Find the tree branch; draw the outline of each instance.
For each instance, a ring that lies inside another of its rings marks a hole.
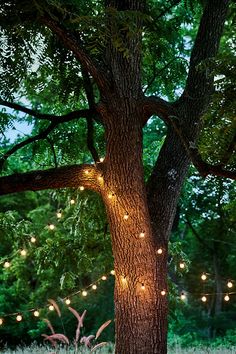
[[[92,75],[100,90],[104,92],[110,86],[109,81],[107,77],[107,73],[99,66],[100,65],[91,59],[91,58],[82,47],[77,38],[65,28],[60,24],[48,16],[44,15],[40,20],[44,24],[49,28],[50,28],[53,33],[59,38],[66,48],[73,52],[75,56],[80,62],[87,72],[88,72]]]
[[[61,123],[68,122],[74,119],[83,117],[86,118],[92,115],[97,115],[97,112],[94,106],[92,109],[84,109],[70,112],[66,114],[61,116],[41,113],[35,110],[31,109],[28,108],[16,103],[10,102],[0,99],[0,105],[14,109],[14,110],[22,112],[32,116],[38,119],[51,121],[52,122]]]
[[[23,147],[33,142],[47,138],[48,134],[59,124],[55,122],[51,122],[51,123],[46,129],[42,131],[38,134],[23,141],[15,145],[3,155],[0,159],[0,172],[3,166],[3,165],[8,158],[9,157],[18,150]]]
[[[190,61],[190,67],[185,89],[182,97],[186,97],[190,99],[197,99],[199,98],[208,100],[213,88],[213,77],[209,73],[207,68],[200,70],[197,66],[209,58],[213,58],[217,53],[223,29],[230,0],[208,0],[203,13],[198,31],[192,51]]]
[[[80,186],[100,192],[100,188],[99,183],[97,178],[99,173],[94,165],[83,165],[63,166],[63,167],[44,170],[33,171],[31,172],[19,174],[15,174],[8,176],[0,177],[0,195],[3,195],[17,192],[30,191],[36,191],[49,189],[70,188],[78,188]]]
[[[175,115],[175,111],[172,105],[166,101],[158,97],[154,96],[150,96],[148,97],[144,96],[144,98],[142,102],[143,106],[143,110],[144,124],[146,123],[149,118],[153,115],[156,115],[160,117],[167,125],[171,125],[171,119],[170,117]]]

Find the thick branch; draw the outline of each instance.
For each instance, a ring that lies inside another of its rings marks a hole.
[[[57,35],[57,36],[61,41],[67,49],[71,50],[84,68],[88,72],[92,75],[98,86],[104,92],[109,86],[109,81],[107,75],[101,67],[99,67],[99,64],[92,60],[92,58],[86,52],[82,47],[77,38],[60,24],[51,18],[46,16],[41,17],[41,22],[51,29],[52,32]]]
[[[223,29],[230,0],[208,0],[203,13],[190,60],[190,67],[185,89],[183,96],[187,97],[191,99],[196,99],[200,98],[208,100],[213,88],[213,77],[209,73],[207,69],[199,70],[198,65],[209,58],[213,58],[217,53]]]
[[[0,170],[1,170],[5,161],[14,153],[23,147],[33,142],[47,138],[48,134],[58,125],[58,123],[52,122],[46,129],[42,131],[38,134],[23,141],[15,145],[3,155],[0,159]]]
[[[172,105],[166,101],[158,97],[154,96],[150,96],[148,97],[144,97],[143,102],[143,109],[144,125],[148,119],[153,115],[156,115],[160,117],[167,125],[171,125],[171,119],[170,117],[175,115],[175,113],[174,109]]]
[[[38,119],[51,121],[52,122],[61,123],[68,122],[74,119],[83,117],[86,118],[92,115],[96,115],[98,113],[97,112],[94,106],[92,109],[84,109],[71,112],[61,116],[51,114],[47,114],[41,113],[35,110],[31,109],[28,108],[16,103],[10,102],[0,99],[0,105],[14,109],[14,110],[22,112],[32,116]]]
[[[3,195],[17,192],[30,191],[36,191],[49,189],[70,188],[79,188],[79,186],[83,186],[86,188],[94,190],[99,192],[100,189],[97,177],[98,177],[98,172],[96,168],[92,165],[74,165],[72,166],[64,166],[59,168],[55,168],[46,170],[41,170],[20,174],[15,174],[8,176],[0,177],[0,195]]]

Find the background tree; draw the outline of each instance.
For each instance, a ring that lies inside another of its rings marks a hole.
[[[34,124],[34,135],[5,151],[2,157],[2,165],[14,152],[44,138],[52,151],[55,168],[1,177],[0,182],[1,194],[30,190],[85,187],[100,193],[105,205],[110,228],[116,275],[115,294],[116,329],[116,353],[166,353],[167,312],[167,245],[181,188],[191,159],[204,176],[212,172],[219,176],[234,178],[236,173],[232,170],[233,133],[229,134],[227,145],[227,158],[223,158],[214,165],[202,160],[197,148],[196,143],[200,128],[200,119],[209,104],[213,90],[213,80],[208,63],[216,56],[227,12],[229,1],[207,1],[201,10],[196,4],[196,9],[202,14],[197,34],[191,52],[188,74],[183,92],[172,104],[157,96],[164,91],[172,101],[178,94],[177,88],[183,87],[184,75],[176,83],[176,70],[167,77],[174,82],[167,84],[164,78],[162,87],[154,96],[146,95],[161,70],[171,73],[171,65],[175,62],[183,71],[183,64],[179,64],[180,59],[184,61],[190,46],[185,41],[189,28],[182,25],[186,19],[183,12],[187,5],[177,1],[171,2],[167,8],[161,1],[157,3],[133,1],[106,1],[104,5],[99,2],[34,2],[33,6],[26,1],[21,3],[12,1],[5,3],[1,15],[4,27],[2,63],[6,71],[3,79],[1,104],[30,115]],[[142,160],[142,128],[153,115],[160,117],[166,124],[168,129],[153,169],[145,187]],[[68,148],[72,149],[77,162],[76,152],[79,141],[77,134],[81,119],[85,117],[87,125],[87,144],[95,163],[65,166]],[[105,146],[96,146],[94,142],[94,128],[102,124],[105,135]],[[21,97],[30,100],[34,107],[30,109],[16,102]],[[2,116],[4,127],[11,125],[13,117],[4,112]],[[106,151],[104,161],[100,163],[98,149]],[[163,58],[168,58],[168,62],[161,68],[159,62],[163,63]],[[59,143],[63,137],[68,143],[67,147]],[[48,89],[56,94],[49,100]],[[175,16],[172,12],[174,5],[178,7]],[[163,250],[161,256],[156,256],[159,248]],[[194,20],[191,30],[196,28]],[[65,128],[59,128],[63,122]],[[40,102],[44,103],[41,111]],[[145,237],[139,238],[143,232]]]

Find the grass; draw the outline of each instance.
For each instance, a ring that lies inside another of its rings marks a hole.
[[[196,347],[184,349],[179,346],[177,346],[168,350],[168,354],[236,354],[236,347],[234,347],[227,349],[223,347],[219,347],[215,349],[211,349],[206,347]],[[56,352],[50,347],[43,347],[32,345],[31,347],[25,348],[19,348],[15,350],[8,350],[6,349],[0,352],[3,354],[51,354]],[[114,353],[114,348],[110,343],[107,347],[99,350],[99,349],[94,353],[98,354],[110,354]],[[62,354],[74,354],[75,352],[73,349],[69,350],[62,349],[57,353]],[[77,354],[87,354],[90,352],[85,350],[80,350]]]

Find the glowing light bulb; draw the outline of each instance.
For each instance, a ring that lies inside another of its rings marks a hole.
[[[115,275],[115,270],[111,270],[110,273],[111,275]]]
[[[97,289],[97,285],[95,284],[93,284],[92,287],[93,290],[96,290]]]
[[[104,274],[101,278],[103,281],[107,280],[107,278]]]
[[[54,230],[55,229],[55,225],[53,224],[49,224],[48,226],[50,230]]]
[[[9,264],[11,263],[7,261],[3,263],[5,264],[4,265],[3,264],[4,268],[9,268],[11,264]]]
[[[102,157],[98,160],[101,162],[105,161],[104,160],[104,157]]]
[[[38,310],[35,310],[33,313],[33,314],[35,317],[39,317],[40,314]]]
[[[163,251],[160,247],[157,251],[158,254],[162,254],[163,252]]]
[[[49,307],[48,307],[50,311],[54,311],[54,306],[53,305],[49,305]]]
[[[201,300],[202,302],[206,302],[207,300],[206,296],[202,296]]]
[[[234,287],[233,286],[233,283],[230,281],[227,282],[227,287],[230,288]]]
[[[112,199],[113,195],[112,193],[109,193],[108,196],[109,199]]]
[[[0,318],[0,325],[3,325],[3,321],[4,322],[2,318]]]
[[[89,174],[89,170],[85,170],[85,174]]]
[[[205,273],[204,272],[201,276],[201,278],[204,282],[207,278],[207,277]]]
[[[142,283],[141,288],[141,290],[145,290],[145,286],[144,283]]]
[[[22,321],[23,317],[21,315],[17,315],[16,318],[17,323],[18,322]]]
[[[161,293],[162,296],[166,295],[166,291],[164,290],[162,290]]]
[[[180,297],[182,301],[183,299],[183,302],[186,298],[186,295],[183,293],[182,292]]]
[[[36,241],[36,239],[33,235],[30,239],[31,244],[32,243],[35,243]]]
[[[74,205],[75,204],[75,200],[73,199],[71,199],[70,202],[71,205]]]
[[[83,290],[85,291],[82,291],[82,296],[86,297],[87,295],[87,291]]]
[[[122,276],[122,279],[121,279],[124,284],[125,282],[126,284],[127,280],[125,276]]]
[[[126,213],[123,218],[125,219],[123,220],[128,220],[129,216],[128,213]]]
[[[145,233],[143,232],[142,231],[139,235],[139,238],[144,238],[145,237]]]
[[[228,294],[227,293],[224,297],[224,299],[227,303],[230,299],[230,298]]]
[[[185,263],[183,262],[182,261],[179,265],[180,268],[183,269],[185,268]]]
[[[71,301],[68,297],[65,301],[66,305],[70,305]]]
[[[27,251],[24,249],[23,249],[20,251],[20,255],[24,257],[25,255],[26,257]]]
[[[56,215],[59,220],[62,216],[62,212],[60,211],[58,211]]]
[[[79,188],[82,192],[85,188],[84,186],[80,186]]]
[[[103,177],[100,175],[99,174],[98,179],[99,181],[103,181]]]

